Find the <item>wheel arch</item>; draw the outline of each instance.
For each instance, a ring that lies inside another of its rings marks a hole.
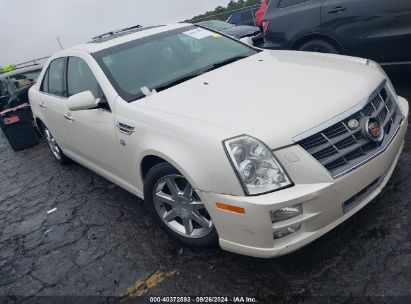
[[[202,146],[195,145],[190,147],[186,146],[178,148],[178,145],[158,145],[162,141],[157,141],[157,146],[153,145],[149,148],[143,150],[141,154],[135,160],[135,167],[138,171],[138,179],[137,184],[144,190],[144,179],[148,171],[154,166],[159,163],[166,162],[170,164],[180,172],[190,183],[195,189],[205,191],[220,193],[225,193],[235,195],[243,195],[243,190],[228,160],[221,146],[221,153],[212,152]]]
[[[188,172],[178,164],[178,162],[166,155],[158,151],[152,150],[145,151],[145,152],[140,161],[140,177],[144,185],[144,180],[147,174],[151,168],[160,163],[168,163],[178,170],[190,183],[194,188],[199,187],[193,180]]]
[[[335,47],[337,48],[341,55],[345,53],[345,49],[344,47],[338,40],[331,36],[324,33],[320,33],[314,32],[316,33],[309,33],[298,37],[291,42],[288,49],[297,50],[305,43],[312,40],[322,40],[327,42],[331,44]]]
[[[38,117],[34,117],[34,120],[38,130],[39,130],[40,134],[43,135],[43,126],[45,125],[42,120]]]

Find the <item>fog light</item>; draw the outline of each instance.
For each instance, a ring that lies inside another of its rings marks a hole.
[[[298,231],[301,227],[301,223],[297,223],[299,224],[294,224],[280,229],[275,231],[274,231],[273,235],[274,239],[278,239],[286,236]]]
[[[274,223],[287,220],[288,219],[292,218],[299,215],[303,213],[303,209],[302,204],[299,204],[288,207],[286,207],[273,211],[271,211],[271,217],[272,223]]]

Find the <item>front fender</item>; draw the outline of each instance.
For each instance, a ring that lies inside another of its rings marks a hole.
[[[206,147],[197,141],[185,140],[178,137],[170,138],[170,135],[157,134],[150,136],[150,140],[145,143],[146,147],[142,151],[137,158],[137,162],[141,173],[141,167],[144,157],[149,156],[156,156],[163,159],[168,162],[184,175],[194,188],[202,191],[235,195],[244,195],[243,191],[235,173],[224,151],[222,143],[215,145]],[[144,184],[140,173],[140,184]]]
[[[119,134],[127,143],[123,150],[124,163],[128,181],[137,187],[139,192],[143,192],[143,180],[141,174],[141,168],[144,157],[151,155],[164,159],[171,164],[183,174],[195,188],[202,191],[235,195],[244,195],[241,185],[225,153],[222,141],[227,138],[239,135],[223,128],[183,117],[176,117],[170,114],[143,108],[120,102],[117,109],[117,120],[132,124],[135,128],[135,132],[129,136]]]

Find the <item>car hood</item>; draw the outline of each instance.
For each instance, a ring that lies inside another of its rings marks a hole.
[[[241,38],[245,36],[254,35],[256,35],[260,33],[260,29],[257,27],[250,26],[244,25],[239,25],[241,26],[237,26],[226,29],[222,31],[224,33],[230,36]]]
[[[383,80],[383,75],[377,69],[367,66],[364,59],[332,55],[282,51],[263,51],[258,54],[212,71],[178,85],[135,102],[134,104],[224,128],[236,135],[246,134],[260,139],[273,149],[293,144],[294,137],[326,122],[360,103],[374,91]]]

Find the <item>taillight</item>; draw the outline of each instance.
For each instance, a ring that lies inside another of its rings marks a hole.
[[[267,19],[263,19],[265,20],[262,20],[263,33],[266,34],[267,31],[269,26],[270,21]]]
[[[20,121],[20,117],[16,115],[15,115],[4,119],[4,124],[7,125],[15,123],[19,121]]]

